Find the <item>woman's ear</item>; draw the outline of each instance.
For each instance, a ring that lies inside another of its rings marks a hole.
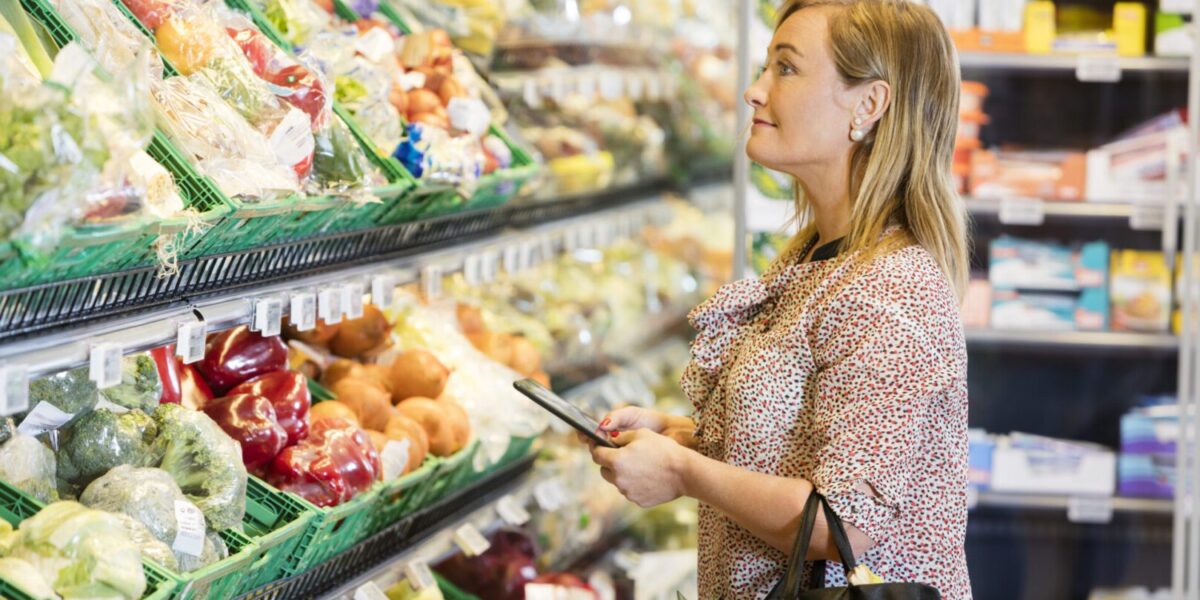
[[[874,80],[861,85],[861,91],[854,115],[856,119],[861,119],[863,128],[868,128],[876,123],[886,112],[891,102],[891,89],[890,84],[882,80]]]

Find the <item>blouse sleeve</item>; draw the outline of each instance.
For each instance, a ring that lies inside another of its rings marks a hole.
[[[912,480],[914,457],[921,444],[919,438],[933,400],[949,383],[950,357],[942,356],[938,349],[947,347],[936,338],[943,325],[957,327],[958,313],[952,302],[941,300],[944,282],[932,282],[928,287],[910,277],[872,273],[864,285],[853,285],[828,305],[818,345],[813,405],[814,430],[826,434],[819,443],[812,481],[840,517],[877,542],[891,536],[890,528],[905,507],[906,491],[921,482]]]

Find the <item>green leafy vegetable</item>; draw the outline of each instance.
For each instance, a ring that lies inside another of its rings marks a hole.
[[[11,419],[5,419],[0,425],[0,437],[3,441],[0,447],[0,479],[29,494],[41,502],[48,503],[58,499],[56,488],[56,464],[53,452],[34,437],[17,433]]]
[[[29,403],[31,408],[35,408],[38,403],[45,402],[68,414],[76,416],[63,426],[69,425],[96,406],[99,398],[98,390],[94,382],[90,380],[87,368],[79,368],[32,381],[29,390]],[[0,114],[0,138],[4,136],[3,118]]]
[[[155,443],[154,454],[162,456],[161,468],[170,474],[186,496],[200,508],[212,529],[219,530],[235,527],[240,524],[245,513],[247,480],[248,475],[241,458],[241,446],[231,438],[206,414],[174,404],[162,404],[154,411],[154,420],[158,423],[159,434]]]
[[[97,478],[122,465],[143,467],[157,464],[159,453],[154,443],[159,427],[149,416],[138,410],[119,415],[101,407],[85,415],[60,433],[58,459],[59,493],[67,497],[74,497]]]
[[[162,382],[153,359],[147,353],[131,357],[127,357],[123,360],[121,384],[100,392],[110,402],[129,409],[138,409],[148,414],[152,412],[158,404],[162,393]]]

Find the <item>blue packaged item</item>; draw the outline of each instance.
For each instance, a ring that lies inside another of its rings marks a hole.
[[[1078,300],[1075,315],[1076,328],[1083,331],[1100,331],[1107,330],[1109,325],[1109,313],[1110,307],[1108,287],[1082,289]]]
[[[989,247],[989,280],[995,290],[1018,290],[1075,291],[1079,287],[1076,280],[1076,266],[1074,253],[1069,247],[1059,244],[1003,236],[993,240]]]
[[[1177,450],[1177,445],[1180,434],[1180,428],[1178,412],[1178,404],[1137,409],[1121,417],[1120,426],[1121,452],[1128,454],[1157,455],[1174,455]]]
[[[1176,460],[1174,456],[1130,454],[1121,454],[1118,459],[1118,495],[1129,497],[1170,499],[1174,497],[1177,478]]]
[[[996,290],[993,294],[991,325],[993,329],[1022,330],[1046,330],[1067,331],[1076,329],[1076,314],[1077,302],[1074,296],[1039,293],[1018,292],[1011,290]]]
[[[983,430],[971,429],[969,433],[969,467],[968,480],[969,484],[980,489],[987,489],[990,485],[992,470],[993,455],[996,443],[993,438]]]
[[[1095,288],[1107,288],[1108,282],[1110,248],[1109,244],[1103,241],[1084,243],[1078,251],[1076,271],[1075,277],[1077,286],[1082,289]]]

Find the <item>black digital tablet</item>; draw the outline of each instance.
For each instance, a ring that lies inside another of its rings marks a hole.
[[[544,386],[532,379],[525,379],[514,382],[514,388],[528,397],[558,418],[589,437],[599,445],[612,448],[617,447],[613,442],[597,432],[599,425],[597,421]]]

